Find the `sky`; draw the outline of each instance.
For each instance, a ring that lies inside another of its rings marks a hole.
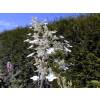
[[[31,22],[31,20],[33,16],[38,18],[40,20],[45,20],[45,19],[49,22],[54,20],[58,20],[60,18],[67,17],[71,17],[72,16],[73,17],[81,15],[78,13],[0,13],[0,32],[4,31],[5,30],[10,30],[15,28],[19,26],[22,26],[23,27],[30,24]]]

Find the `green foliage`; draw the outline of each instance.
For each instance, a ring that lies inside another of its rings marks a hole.
[[[29,80],[30,76],[31,71],[32,73],[31,66],[29,66],[28,61],[26,59],[26,55],[27,55],[29,51],[27,49],[27,44],[24,44],[23,41],[25,40],[27,31],[28,31],[27,27],[25,28],[18,28],[14,30],[8,31],[4,31],[0,36],[0,41],[1,45],[0,52],[0,63],[1,61],[0,65],[3,67],[1,67],[3,71],[3,73],[5,73],[8,75],[6,76],[10,76],[6,73],[6,65],[7,61],[11,61],[11,63],[12,63],[14,67],[14,71],[13,74],[16,74],[18,70],[19,71],[20,69],[21,73],[19,75],[14,78],[14,80],[13,80],[8,84],[11,84],[10,88],[11,87],[20,87],[20,86],[24,87],[28,87],[26,83],[29,81],[30,84],[31,81]],[[19,82],[22,81],[22,83]],[[21,81],[18,81],[19,80]],[[14,84],[15,83],[17,84]]]
[[[91,80],[100,80],[100,47],[100,14],[89,14],[91,15],[80,16],[76,18],[62,19],[60,21],[52,23],[50,27],[52,29],[56,28],[58,30],[58,34],[63,34],[66,39],[70,42],[73,47],[72,49],[72,53],[66,58],[66,62],[71,62],[75,65],[73,66],[71,66],[67,73],[69,73],[69,79],[72,79],[73,87],[87,87],[87,81],[91,82]]]
[[[100,81],[94,80],[90,80],[92,81],[89,81],[87,86],[90,88],[100,88]]]

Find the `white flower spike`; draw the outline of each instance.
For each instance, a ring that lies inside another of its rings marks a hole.
[[[57,31],[50,31],[48,27],[47,26],[47,22],[41,22],[36,19],[38,18],[33,17],[32,19],[32,23],[30,27],[28,28],[33,31],[34,29],[34,33],[28,33],[28,38],[30,38],[24,41],[25,42],[29,42],[27,43],[32,44],[27,48],[30,49],[31,49],[31,52],[33,48],[33,52],[26,57],[33,57],[34,59],[33,67],[34,65],[36,70],[35,69],[34,73],[39,76],[34,76],[29,79],[32,79],[34,81],[38,81],[40,83],[40,87],[43,87],[43,83],[45,79],[49,81],[47,82],[51,82],[54,81],[54,80],[59,78],[59,76],[55,70],[55,72],[51,69],[56,66],[49,66],[49,63],[48,63],[50,59],[50,56],[56,55],[57,51],[61,51],[65,54],[67,54],[67,52],[71,52],[72,51],[68,48],[72,47],[70,46],[68,41],[66,40],[65,40],[64,36],[60,35],[60,36],[55,35],[57,34]],[[52,61],[57,64],[54,65],[58,65],[57,69],[63,69],[65,71],[69,68],[66,66],[64,58],[62,59],[61,60],[59,56],[58,58],[53,57]],[[53,74],[55,73],[58,77],[57,77]],[[61,41],[61,39],[63,40],[65,41]]]

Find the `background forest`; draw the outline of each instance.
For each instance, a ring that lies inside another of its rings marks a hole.
[[[100,14],[89,14],[87,15],[83,15],[76,17],[68,18],[64,18],[57,21],[56,20],[50,23],[49,24],[48,26],[50,30],[57,30],[58,35],[60,35],[60,34],[64,36],[66,40],[68,40],[73,47],[71,48],[72,52],[66,57],[66,62],[69,63],[73,63],[66,72],[67,73],[62,74],[66,76],[66,78],[68,81],[68,87],[77,88],[85,88],[83,87],[91,88],[95,88],[100,87]],[[28,44],[22,42],[27,38],[27,35],[26,35],[29,31],[28,26],[24,27],[20,27],[13,30],[7,31],[2,32],[0,35],[0,87],[10,88],[10,87],[14,88],[18,87],[17,88],[21,87],[22,88],[34,88],[35,86],[34,82],[29,78],[33,76],[34,71],[33,67],[30,61],[32,60],[30,59],[26,59],[26,57],[30,52],[27,48]],[[10,75],[9,76],[6,69],[6,65],[7,61],[9,61],[13,64],[14,68],[13,73]],[[58,88],[59,86],[58,87],[55,81],[52,86],[53,87]],[[56,68],[55,71],[57,71]]]

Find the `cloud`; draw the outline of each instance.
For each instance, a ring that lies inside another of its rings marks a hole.
[[[5,20],[0,20],[0,26],[7,27],[16,27],[19,26],[11,22],[3,21]]]

